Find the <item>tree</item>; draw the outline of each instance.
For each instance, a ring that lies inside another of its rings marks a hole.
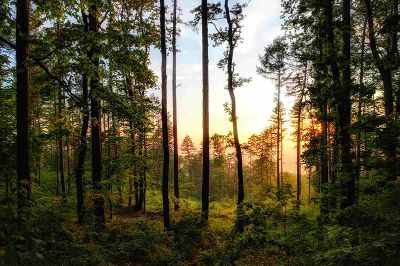
[[[399,67],[398,52],[398,42],[396,24],[398,24],[398,0],[393,0],[392,11],[392,16],[393,22],[386,18],[390,29],[379,31],[387,34],[382,38],[386,38],[388,45],[382,49],[386,49],[386,56],[381,56],[376,35],[376,31],[374,19],[374,13],[372,4],[370,0],[364,0],[365,10],[365,14],[367,21],[369,33],[369,41],[371,50],[376,68],[377,68],[382,80],[384,91],[384,101],[386,124],[386,136],[387,140],[385,142],[384,149],[387,159],[387,176],[388,180],[392,180],[396,179],[397,174],[396,159],[397,135],[394,131],[394,115],[393,82],[393,71]]]
[[[174,194],[175,200],[174,209],[177,210],[179,209],[179,175],[178,177],[179,171],[179,164],[178,157],[179,159],[178,148],[178,143],[177,120],[177,99],[176,90],[177,86],[176,81],[176,62],[177,50],[176,46],[177,28],[177,0],[174,0],[173,7],[173,26],[172,39],[173,61],[172,87],[173,93],[173,125],[174,147]]]
[[[344,198],[341,203],[341,207],[344,208],[353,205],[355,202],[355,179],[352,161],[350,128],[351,124],[351,94],[352,84],[351,61],[351,0],[343,0],[342,5],[342,19],[343,23],[342,28],[342,37],[343,41],[342,54],[343,58],[342,83],[341,89],[338,93],[338,108],[340,132],[341,156],[341,161],[342,167],[341,171],[343,176],[343,194]]]
[[[207,0],[202,0],[201,10],[202,32],[202,57],[203,79],[203,167],[202,190],[202,215],[203,219],[208,220],[209,202],[209,173],[210,169],[209,162],[210,158],[209,149],[209,74],[208,65],[209,61],[208,56],[208,5]]]
[[[270,78],[277,81],[277,104],[276,108],[277,120],[277,159],[277,186],[280,187],[282,179],[281,172],[282,172],[281,165],[282,157],[281,159],[282,131],[282,122],[281,91],[282,77],[286,69],[286,61],[288,46],[284,38],[278,36],[272,43],[272,44],[265,48],[264,56],[263,54],[260,58],[261,66],[257,68],[257,72],[265,77]]]
[[[228,83],[227,87],[231,100],[231,104],[229,110],[231,118],[233,129],[234,146],[236,151],[238,175],[238,205],[241,205],[244,199],[243,169],[243,162],[241,149],[238,132],[236,108],[236,100],[234,92],[234,89],[243,85],[244,83],[250,81],[247,79],[239,78],[235,72],[234,73],[235,65],[233,60],[234,50],[237,46],[240,36],[242,25],[240,24],[244,17],[243,12],[243,8],[247,6],[246,4],[235,4],[230,10],[229,4],[229,0],[225,0],[224,6],[225,10],[224,14],[228,25],[227,36],[228,49],[225,53],[225,58],[220,62],[220,66],[225,65],[228,76]]]
[[[17,103],[17,169],[18,191],[18,207],[21,209],[25,207],[31,196],[31,184],[29,158],[29,80],[28,65],[29,33],[29,28],[30,24],[29,19],[29,10],[30,0],[17,0],[16,5],[16,71],[17,75],[16,80],[17,95],[16,99]]]
[[[160,24],[162,64],[161,70],[162,78],[162,88],[161,86],[162,94],[162,126],[163,148],[163,157],[164,155],[163,164],[162,193],[163,203],[163,212],[164,230],[170,230],[169,203],[168,189],[169,169],[169,147],[168,126],[167,103],[167,85],[166,62],[166,40],[165,17],[165,7],[164,0],[160,0]]]
[[[93,65],[94,72],[90,77],[90,88],[91,110],[91,125],[92,159],[92,180],[95,193],[94,202],[94,212],[98,225],[102,227],[105,223],[104,204],[104,197],[101,195],[102,191],[102,164],[101,141],[101,107],[100,98],[99,61],[100,53],[97,39],[92,39],[92,47],[89,51],[88,56]],[[89,32],[95,34],[99,31],[99,23],[98,18],[99,14],[99,10],[96,4],[91,4],[89,7]]]

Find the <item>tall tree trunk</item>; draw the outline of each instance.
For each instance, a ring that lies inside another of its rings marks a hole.
[[[353,205],[355,201],[355,184],[354,171],[352,163],[350,127],[351,125],[351,88],[352,84],[351,77],[351,6],[351,0],[343,0],[342,13],[343,26],[342,33],[343,42],[342,55],[344,58],[343,66],[342,83],[340,93],[340,97],[338,101],[339,125],[340,127],[340,138],[341,158],[342,170],[341,172],[343,180],[342,187],[344,198],[341,203],[341,207],[344,208]]]
[[[128,204],[128,208],[132,206],[132,198],[134,194],[135,200],[135,209],[138,202],[138,189],[137,174],[136,161],[136,157],[135,130],[133,125],[133,121],[131,118],[129,124],[130,125],[130,129],[131,149],[132,157],[133,163],[132,161],[133,169],[133,178],[132,180],[132,175],[129,175],[128,179],[129,187]]]
[[[111,169],[111,143],[110,138],[111,140],[110,121],[110,115],[108,112],[107,117],[107,128],[108,134],[107,153],[108,164],[107,169],[107,179],[109,183],[109,195],[108,199],[109,209],[109,218],[112,219],[113,217],[113,212],[112,195]]]
[[[301,140],[302,136],[301,132],[302,128],[301,129],[302,116],[301,118],[302,113],[303,97],[303,92],[300,97],[298,110],[297,111],[297,132],[296,147],[296,181],[297,185],[296,198],[298,202],[300,202],[301,196]]]
[[[78,148],[76,168],[76,178],[75,180],[76,184],[76,188],[77,198],[76,203],[78,219],[78,223],[82,223],[84,216],[84,186],[83,182],[84,170],[84,165],[86,156],[87,146],[87,133],[89,125],[89,106],[88,99],[89,97],[88,76],[85,71],[82,76],[82,99],[83,103],[82,108],[82,123],[80,137],[80,143]],[[84,22],[84,31],[87,32],[89,31],[89,26],[86,13],[82,12],[82,18]]]
[[[325,16],[326,22],[326,35],[328,52],[327,53],[327,62],[330,67],[333,83],[333,93],[335,97],[336,104],[341,104],[339,99],[341,95],[342,86],[340,78],[340,72],[337,60],[335,56],[336,52],[335,41],[334,28],[333,9],[333,5],[332,0],[325,0],[324,5]],[[329,205],[332,199],[328,198],[328,193],[323,193],[321,201],[321,212],[326,220],[329,214]],[[322,176],[322,188],[326,191],[330,190],[323,185],[328,184],[329,170],[327,172],[327,176]],[[326,130],[324,127],[324,142],[328,143],[328,128],[326,124]],[[327,119],[328,112],[327,109],[328,103],[326,103],[324,107],[325,120]],[[340,131],[340,120],[339,123],[335,123],[336,127],[335,130],[335,134]],[[321,166],[325,169],[325,161],[322,163],[321,161]],[[326,158],[326,168],[328,168],[328,158]],[[326,150],[327,145],[322,149]],[[327,155],[325,150],[324,155]],[[337,110],[336,106],[334,110]],[[341,112],[345,112],[342,109]],[[334,179],[330,180],[333,181]]]
[[[280,93],[281,88],[280,83],[280,71],[278,74],[278,86],[277,105],[277,187],[280,188],[281,184],[281,164],[280,162],[282,158],[281,157],[281,150],[280,152],[281,146],[280,147],[281,140],[281,132],[280,113],[281,109],[280,102],[280,97],[281,91]]]
[[[173,13],[173,29],[172,38],[173,60],[173,74],[172,78],[173,100],[173,127],[174,149],[174,198],[175,196],[174,205],[174,209],[177,210],[179,209],[179,181],[178,170],[179,166],[178,157],[178,144],[177,121],[177,100],[176,89],[177,85],[176,80],[176,63],[177,51],[176,47],[177,27],[177,0],[174,0]]]
[[[92,47],[89,52],[89,58],[91,61],[96,72],[91,76],[90,80],[91,116],[92,149],[92,177],[93,187],[95,195],[94,200],[94,214],[97,220],[98,225],[102,227],[105,223],[104,204],[104,199],[102,193],[102,187],[101,183],[102,179],[102,166],[101,143],[101,106],[99,96],[99,53],[99,47],[97,42],[93,39],[92,43]],[[98,14],[98,7],[93,3],[89,8],[89,31],[93,33],[97,33],[99,29]]]
[[[67,160],[67,192],[69,197],[70,195],[70,185],[71,187],[70,178],[70,161],[71,149],[69,141],[69,137],[67,135],[66,140],[66,144]]]
[[[59,173],[59,158],[58,137],[57,135],[59,134],[56,134],[54,141],[55,141],[55,145],[54,149],[55,149],[56,158],[54,164],[54,165],[56,169],[56,195],[58,198],[59,194]],[[56,92],[54,92],[54,97],[53,101],[54,105],[54,116],[56,119],[57,115],[57,105],[56,100],[57,102],[56,96]]]
[[[83,106],[82,109],[82,123],[80,137],[80,144],[78,150],[78,155],[76,169],[76,187],[77,199],[76,204],[77,202],[77,208],[78,222],[81,223],[83,222],[84,214],[84,187],[83,183],[85,156],[86,158],[87,144],[87,133],[89,125],[89,118],[88,95],[88,78],[85,72],[82,77]]]
[[[328,116],[328,108],[326,103],[324,103],[322,107],[322,112],[323,118],[321,123],[322,127],[322,131],[321,136],[322,134],[321,145],[321,153],[320,158],[321,156],[321,163],[320,161],[321,167],[321,186],[322,186],[328,183],[329,172],[328,167],[328,131],[329,133],[328,126],[327,118]]]
[[[138,154],[141,161],[140,160],[140,165],[139,172],[140,172],[138,185],[139,187],[139,192],[137,208],[138,211],[143,210],[144,194],[144,174],[145,176],[144,158],[143,154],[144,150],[144,126],[140,125],[139,142],[139,149]]]
[[[165,16],[165,9],[164,0],[160,0],[160,16],[161,38],[162,70],[161,68],[162,80],[162,126],[163,148],[163,172],[162,187],[163,209],[163,214],[164,230],[170,230],[169,202],[168,190],[169,168],[169,139],[168,134],[167,99],[167,79],[166,68],[167,64],[166,47],[166,39]]]
[[[209,64],[208,45],[209,47],[208,38],[208,5],[207,0],[202,0],[202,61],[203,95],[203,167],[202,190],[202,215],[203,219],[208,220],[209,202],[209,182],[210,168],[209,161],[210,157],[209,150]]]
[[[365,20],[363,27],[362,39],[361,48],[360,69],[359,80],[359,86],[358,101],[357,116],[359,120],[362,114],[362,90],[364,90],[364,65],[365,49],[366,29],[367,25],[367,21]],[[356,142],[356,146],[355,161],[356,159],[355,176],[356,180],[358,181],[360,177],[361,165],[361,131],[357,131]]]
[[[240,206],[244,199],[243,169],[242,155],[241,148],[239,140],[238,131],[237,121],[236,106],[236,101],[234,92],[233,81],[233,74],[234,76],[233,67],[234,40],[233,23],[230,16],[229,0],[225,0],[225,10],[228,27],[228,43],[229,47],[228,56],[228,89],[231,101],[231,118],[233,126],[233,131],[234,143],[236,154],[237,159],[238,189],[238,197],[237,202]]]
[[[65,184],[64,165],[64,157],[63,148],[64,150],[63,144],[62,131],[61,133],[62,127],[61,128],[62,112],[62,95],[61,88],[59,88],[58,99],[58,116],[59,122],[58,120],[59,125],[58,130],[58,154],[59,154],[58,158],[59,170],[60,174],[61,190],[61,195],[64,199],[66,196]]]
[[[18,201],[18,207],[20,211],[27,205],[31,195],[31,183],[29,159],[29,79],[29,75],[27,62],[29,42],[29,0],[17,0],[16,5],[16,72],[17,76],[16,80],[17,94],[17,144],[17,169],[18,191],[17,195]]]
[[[146,134],[146,130],[144,133],[143,146],[144,144],[144,157],[146,160],[145,165],[144,163],[143,184],[143,213],[147,212],[146,211],[146,197],[147,183],[147,179],[146,175],[147,171],[147,147]]]

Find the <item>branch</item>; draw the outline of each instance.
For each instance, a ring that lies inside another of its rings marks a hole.
[[[67,83],[60,78],[54,75],[42,62],[34,60],[37,65],[52,79],[58,83],[67,93],[75,103],[84,104],[89,104],[87,103],[86,103],[81,99],[77,96],[71,92],[70,87],[70,83],[71,82]]]
[[[11,48],[15,50],[16,50],[16,45],[2,36],[0,36],[0,41],[1,41],[6,44]]]
[[[223,36],[223,33],[221,32],[213,21],[208,22],[211,24],[212,24],[219,35]]]

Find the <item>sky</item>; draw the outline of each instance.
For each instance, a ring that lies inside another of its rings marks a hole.
[[[236,48],[234,58],[237,65],[235,70],[243,77],[251,78],[251,82],[240,88],[235,89],[235,93],[237,102],[238,128],[241,143],[246,142],[251,135],[258,133],[268,126],[272,111],[275,106],[273,102],[276,87],[274,82],[257,74],[256,69],[259,59],[259,55],[263,53],[264,49],[276,37],[284,34],[281,30],[281,0],[251,0],[248,6],[244,11],[245,17],[243,24],[243,42]],[[178,120],[178,138],[180,142],[188,134],[193,140],[195,145],[199,146],[202,138],[202,92],[201,35],[181,24],[181,35],[177,41],[179,52],[177,56],[177,98]],[[233,129],[227,113],[224,110],[223,104],[230,101],[228,92],[225,88],[227,78],[225,73],[216,66],[221,57],[223,49],[213,47],[210,39],[209,53],[210,57],[209,67],[210,89],[210,136],[214,133],[226,134]],[[284,171],[295,172],[296,167],[294,143],[291,135],[287,134],[284,144]],[[178,0],[178,4],[182,10],[182,21],[189,22],[194,16],[189,12],[200,4],[201,0]],[[172,114],[172,94],[171,89],[172,57],[168,56],[168,111]],[[152,68],[160,78],[161,58],[159,50],[152,50],[151,55]],[[290,110],[294,99],[284,96],[283,101],[286,109]],[[238,1],[242,2],[245,0],[231,0],[232,4]],[[285,126],[290,132],[290,125]]]

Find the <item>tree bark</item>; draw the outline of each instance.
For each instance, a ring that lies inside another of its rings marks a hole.
[[[160,0],[160,16],[161,38],[161,43],[162,65],[161,69],[162,79],[162,126],[163,148],[163,172],[162,187],[163,209],[163,214],[164,230],[170,230],[169,203],[168,189],[169,169],[169,139],[168,134],[167,99],[167,79],[166,68],[167,64],[166,47],[166,39],[165,16],[165,9],[164,0]]]
[[[176,60],[177,54],[176,42],[177,32],[177,0],[174,0],[173,13],[173,29],[172,38],[173,60],[173,73],[172,78],[173,100],[173,127],[174,149],[174,198],[175,196],[174,205],[174,209],[177,210],[179,209],[179,178],[178,173],[179,175],[178,148],[178,144],[177,121],[177,95],[176,91],[177,87],[176,78],[176,64],[177,58]]]
[[[59,121],[58,134],[58,154],[59,154],[58,158],[59,170],[60,174],[61,190],[61,195],[64,199],[66,196],[65,184],[64,165],[64,161],[63,144],[62,131],[61,133],[62,127],[61,129],[62,109],[62,99],[61,101],[62,95],[61,88],[59,88],[58,99],[58,117]]]
[[[297,184],[296,197],[297,200],[300,204],[301,196],[301,190],[302,186],[301,182],[302,178],[301,159],[301,144],[302,136],[301,132],[302,128],[302,119],[303,103],[304,93],[305,87],[307,83],[307,74],[308,68],[306,62],[304,74],[304,79],[301,92],[300,94],[300,98],[298,104],[299,104],[297,112],[297,138],[296,143],[297,141],[296,154],[296,168],[297,166],[296,172],[297,176],[296,180]]]
[[[75,178],[76,186],[77,199],[76,203],[78,219],[78,223],[82,224],[84,217],[84,184],[83,186],[84,166],[87,149],[87,133],[89,125],[89,108],[88,101],[89,99],[88,76],[85,71],[82,76],[82,99],[83,103],[82,110],[82,123],[80,137],[80,143],[78,148],[78,152],[76,168],[76,180]],[[84,23],[84,31],[87,32],[89,31],[89,26],[86,14],[82,12],[82,16]]]
[[[357,115],[358,119],[361,117],[362,113],[362,92],[360,91],[364,90],[364,65],[365,49],[366,29],[367,25],[367,21],[365,20],[363,27],[362,39],[361,48],[360,71],[359,80],[359,87],[358,100]],[[355,161],[356,159],[355,176],[356,180],[358,181],[360,177],[361,167],[361,131],[357,131],[356,142],[356,150]]]
[[[209,44],[208,39],[208,5],[207,0],[202,0],[202,65],[203,87],[203,167],[202,190],[202,215],[203,219],[208,220],[209,202],[209,176],[210,172],[209,159],[210,154],[209,153],[209,61],[208,48]]]
[[[281,132],[280,113],[280,108],[281,110],[280,101],[280,71],[278,74],[278,86],[277,105],[277,188],[280,188],[281,186],[281,162],[280,164],[281,158],[281,150],[280,152],[281,146],[280,147],[281,139]]]
[[[342,55],[344,59],[343,65],[342,82],[338,102],[338,108],[340,132],[340,140],[342,172],[342,194],[344,197],[341,203],[341,207],[344,208],[353,205],[355,202],[355,180],[351,152],[351,138],[350,134],[351,118],[351,89],[352,85],[351,76],[351,6],[351,0],[343,0],[342,5],[342,18],[343,22],[342,37],[343,40]]]
[[[88,78],[85,72],[82,77],[82,84],[83,98],[84,104],[82,112],[83,113],[82,118],[82,123],[80,137],[80,144],[78,150],[78,154],[76,170],[76,182],[77,204],[77,208],[78,222],[81,223],[83,222],[84,214],[84,188],[83,184],[84,166],[87,148],[87,133],[89,125],[89,118],[88,95]]]
[[[234,40],[233,23],[230,16],[229,0],[225,0],[225,10],[228,27],[228,43],[229,47],[228,56],[228,89],[231,101],[231,116],[233,127],[233,131],[234,143],[236,154],[237,159],[238,183],[238,197],[237,202],[240,206],[244,199],[243,169],[242,155],[241,148],[239,140],[238,131],[236,109],[236,101],[234,92],[233,81],[233,62],[234,44]]]
[[[104,204],[104,199],[102,193],[102,187],[101,183],[102,179],[102,166],[101,143],[101,106],[99,96],[99,53],[98,55],[99,49],[97,41],[93,39],[92,43],[92,47],[89,52],[89,58],[91,61],[96,72],[91,76],[90,80],[91,116],[92,149],[92,179],[95,196],[94,197],[94,214],[97,220],[98,225],[102,227],[105,223]],[[98,9],[96,5],[92,4],[89,8],[89,31],[93,33],[97,33],[99,29],[98,14]]]
[[[17,77],[16,79],[17,95],[16,99],[17,103],[17,169],[18,191],[17,195],[18,201],[18,207],[20,211],[27,205],[31,195],[31,183],[29,159],[29,78],[28,67],[27,63],[29,42],[29,0],[17,0],[16,5],[16,70]]]

